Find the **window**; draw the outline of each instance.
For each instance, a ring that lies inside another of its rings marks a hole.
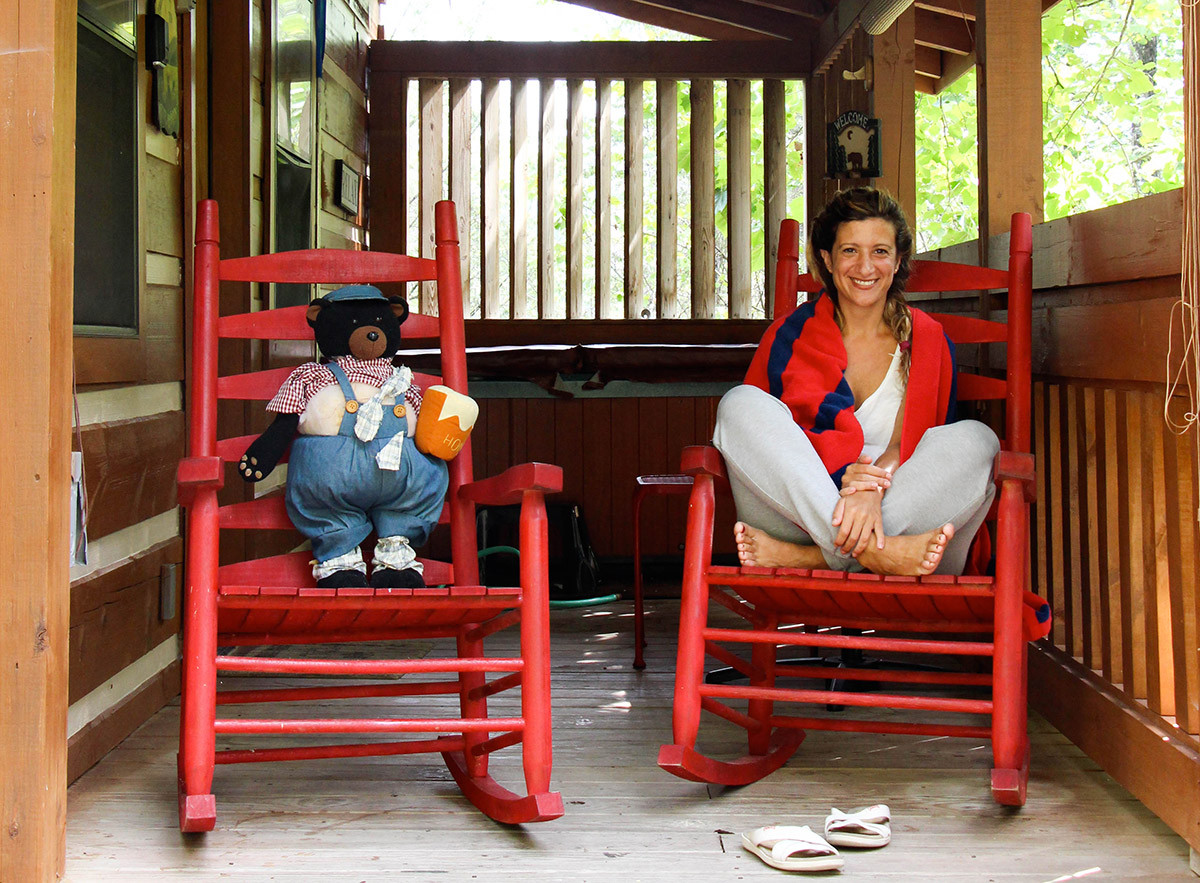
[[[272,204],[274,250],[279,251],[312,247],[313,205],[313,160],[315,85],[314,9],[312,0],[277,0],[275,10],[274,78],[275,110],[274,193]],[[276,284],[274,296],[276,306],[307,304],[311,298],[311,286],[300,284]]]
[[[136,335],[138,326],[138,141],[135,9],[132,1],[101,4],[83,0],[79,3],[76,138],[76,193],[74,291],[74,323],[82,333],[105,335]]]

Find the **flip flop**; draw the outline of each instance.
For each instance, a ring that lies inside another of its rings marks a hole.
[[[834,807],[826,819],[824,827],[825,837],[829,843],[844,847],[875,848],[887,845],[890,841],[890,812],[887,805],[879,804],[845,813]]]
[[[768,865],[781,870],[806,872],[842,869],[843,861],[837,850],[807,826],[794,826],[773,825],[758,828],[741,836],[743,848],[755,854]]]

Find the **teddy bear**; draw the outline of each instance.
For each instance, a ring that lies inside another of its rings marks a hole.
[[[423,397],[408,367],[393,365],[408,307],[402,297],[386,297],[372,285],[349,285],[312,301],[306,315],[323,358],[300,366],[290,374],[266,408],[277,417],[247,449],[237,468],[246,482],[260,481],[275,468],[291,444],[285,495],[286,509],[294,525],[310,540],[314,554],[313,575],[319,587],[377,587],[412,588],[424,586],[423,569],[413,550],[426,542],[439,517],[449,480],[445,461],[423,452],[412,442]],[[374,528],[377,536],[370,579],[360,546]]]

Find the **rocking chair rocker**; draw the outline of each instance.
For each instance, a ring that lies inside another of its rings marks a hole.
[[[560,794],[550,791],[551,737],[546,510],[543,495],[561,490],[561,468],[543,463],[522,464],[488,480],[474,481],[469,441],[449,466],[449,489],[439,522],[450,526],[451,561],[424,561],[426,589],[316,588],[308,563],[312,553],[301,551],[218,566],[219,541],[223,531],[294,531],[278,491],[226,506],[217,502],[228,464],[236,463],[254,436],[218,439],[218,402],[270,400],[291,367],[217,377],[220,340],[312,340],[302,306],[220,317],[220,281],[323,283],[436,281],[439,316],[411,315],[403,327],[404,337],[429,337],[440,347],[443,378],[415,375],[418,384],[442,383],[465,393],[467,382],[458,237],[454,205],[444,200],[436,206],[436,258],[430,259],[372,252],[322,249],[220,260],[216,202],[207,200],[198,205],[192,374],[188,406],[189,455],[178,467],[179,497],[187,509],[187,557],[179,775],[179,823],[182,831],[207,831],[215,827],[214,764],[440,752],[461,790],[484,813],[505,824],[555,819],[564,812]],[[398,703],[438,695],[458,696],[459,716],[300,718],[217,718],[218,705],[279,702],[299,704],[366,697],[393,697]],[[217,648],[453,637],[458,656],[445,659],[350,660],[222,655]],[[520,504],[520,586],[492,588],[479,585],[475,523],[475,504]],[[245,672],[273,676],[349,675],[364,678],[417,674],[443,677],[347,685],[279,687],[255,690],[218,690],[217,672]],[[513,794],[490,777],[487,764],[493,751],[521,744],[526,795]],[[217,751],[217,735],[304,736],[305,745]],[[519,624],[521,652],[514,658],[484,655],[484,638]],[[490,718],[487,697],[520,687],[520,715]],[[369,741],[350,744],[313,744],[313,736],[356,733]]]
[[[1006,323],[956,315],[935,315],[956,344],[1007,343],[1005,377],[1001,378],[958,371],[958,400],[1005,399],[1005,436],[994,468],[998,492],[994,505],[995,575],[899,577],[820,570],[713,566],[712,553],[716,491],[729,491],[723,460],[712,446],[685,447],[681,471],[693,479],[687,528],[673,718],[674,741],[660,749],[658,764],[672,774],[694,781],[738,786],[754,782],[785,764],[810,729],[991,738],[993,749],[992,792],[997,803],[1023,805],[1029,769],[1029,742],[1026,730],[1026,642],[1045,633],[1028,606],[1034,600],[1027,583],[1029,505],[1035,494],[1034,463],[1030,450],[1032,239],[1030,216],[1013,215],[1008,271],[918,260],[906,290],[913,292],[1008,290]],[[953,656],[989,660],[991,672],[864,669],[788,663],[776,658],[776,647],[900,653],[944,660]],[[797,291],[816,291],[819,286],[810,275],[799,275],[799,224],[783,221],[776,278],[776,316],[794,310]],[[747,730],[748,754],[732,762],[708,757],[695,748],[703,709]],[[791,716],[775,713],[780,702],[905,710],[936,718],[862,720],[825,716]],[[782,678],[881,682],[891,693],[783,688],[775,683]],[[749,684],[706,683],[704,670],[706,654],[746,678]],[[707,623],[710,599],[745,618],[748,628],[717,628]],[[929,696],[928,685],[990,687],[988,698]],[[990,716],[988,724],[944,722],[946,712]],[[749,659],[728,650],[729,645],[749,645]],[[797,625],[820,627],[820,633],[799,631]]]

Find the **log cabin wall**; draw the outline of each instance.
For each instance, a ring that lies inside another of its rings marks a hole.
[[[88,565],[73,568],[71,589],[68,778],[73,781],[178,692],[182,543],[175,489],[175,467],[184,453],[186,334],[190,298],[192,225],[196,200],[212,193],[221,201],[223,256],[257,253],[269,249],[270,154],[263,97],[272,95],[269,45],[271,1],[236,4],[201,0],[193,11],[179,15],[181,132],[167,136],[154,125],[149,114],[151,86],[138,39],[139,138],[145,146],[139,161],[138,211],[140,215],[139,325],[136,336],[98,336],[77,328],[75,347],[79,413],[77,450],[82,445],[90,511]],[[337,201],[335,161],[363,175],[366,168],[365,47],[377,29],[378,3],[366,0],[333,0],[327,4],[324,64],[317,86],[313,245],[362,248],[364,238],[361,208],[346,210]],[[246,310],[263,307],[262,294],[245,286],[225,293]],[[224,357],[254,361],[270,356],[249,348]],[[212,114],[208,104],[209,40],[212,44]],[[225,419],[262,422],[260,414],[240,413]],[[239,480],[229,493],[244,492]]]
[[[175,93],[177,120],[169,120],[169,91],[160,102],[145,61],[145,9],[136,17],[133,67],[136,84],[136,192],[133,218],[107,217],[106,223],[132,225],[137,231],[134,290],[119,292],[137,302],[135,327],[115,334],[77,325],[74,340],[76,403],[75,450],[82,450],[87,503],[88,562],[71,567],[68,712],[68,780],[74,780],[179,691],[179,570],[182,548],[174,472],[184,444],[185,323],[191,215],[187,208],[204,182],[203,160],[204,120],[204,90],[194,86],[206,76],[206,62],[205,1],[191,11],[174,14],[174,3],[166,10],[177,53],[180,89]],[[81,220],[93,216],[95,206],[77,206]]]
[[[1200,605],[1197,600],[1199,494],[1196,465],[1196,428],[1178,436],[1164,421],[1164,406],[1178,425],[1189,405],[1181,394],[1167,400],[1168,346],[1174,331],[1173,365],[1180,363],[1179,305],[1183,192],[1177,190],[1035,226],[1034,231],[1034,374],[1033,433],[1039,485],[1032,528],[1031,575],[1035,589],[1051,602],[1055,619],[1051,636],[1032,645],[1029,688],[1031,704],[1193,845],[1200,848],[1200,796],[1193,786],[1200,776],[1200,656]],[[939,251],[940,258],[974,264],[979,243],[972,242]],[[1008,253],[1005,235],[990,240],[993,263]]]

